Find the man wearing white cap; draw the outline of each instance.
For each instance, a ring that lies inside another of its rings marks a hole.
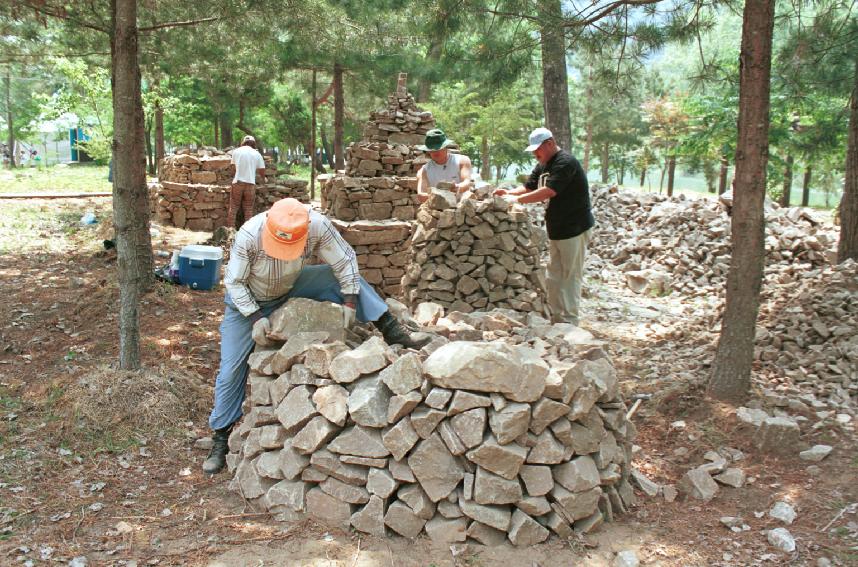
[[[263,158],[256,148],[256,142],[253,136],[247,135],[243,138],[241,146],[232,151],[232,162],[235,166],[235,173],[231,188],[229,206],[225,226],[239,228],[235,224],[236,215],[239,205],[242,207],[245,221],[249,220],[253,215],[256,191],[256,177],[258,173],[261,177],[263,185],[265,181],[265,163]]]
[[[547,267],[547,286],[548,302],[552,312],[552,321],[579,324],[579,309],[584,262],[592,227],[595,223],[590,204],[589,187],[585,172],[576,158],[558,146],[550,130],[546,128],[537,128],[529,135],[529,144],[525,151],[532,152],[538,162],[524,186],[512,190],[496,189],[495,195],[513,194],[516,201],[523,204],[548,201],[545,218],[549,241],[549,263]]]

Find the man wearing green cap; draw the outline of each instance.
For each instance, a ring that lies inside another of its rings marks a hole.
[[[455,191],[457,195],[467,190],[471,184],[471,161],[466,155],[450,153],[447,148],[452,142],[441,129],[433,129],[426,133],[424,145],[417,146],[418,149],[428,153],[430,159],[417,173],[418,182],[417,187],[418,201],[422,203],[428,199],[431,187],[436,187],[439,182],[453,182],[456,186]]]

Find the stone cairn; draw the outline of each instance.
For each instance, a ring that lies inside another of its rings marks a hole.
[[[414,176],[425,161],[424,153],[414,148],[424,142],[425,134],[436,126],[432,112],[423,111],[418,108],[412,95],[407,92],[406,85],[407,74],[400,72],[396,92],[388,97],[388,106],[383,109],[371,112],[370,117],[363,130],[363,140],[349,145],[346,152],[347,163],[346,174],[353,177],[399,176]]]
[[[211,148],[202,148],[193,154],[188,150],[182,150],[161,160],[159,168],[159,183],[154,186],[154,212],[163,223],[191,230],[211,231],[224,225],[229,205],[230,187],[235,171],[230,154]],[[307,185],[305,181],[276,178],[277,171],[267,159],[266,177],[269,183],[257,187],[255,210],[259,212],[266,210],[279,199],[292,197],[304,202],[309,202]]]
[[[413,147],[423,142],[425,133],[435,125],[431,113],[419,111],[405,87],[405,74],[400,74],[397,91],[389,97],[389,107],[372,113],[364,131],[364,140],[350,145],[347,151],[348,164],[345,175],[335,175],[327,179],[321,189],[321,206],[345,239],[355,248],[362,276],[385,296],[400,296],[401,282],[409,256],[408,243],[417,209],[415,172],[425,162],[422,154]]]
[[[439,336],[420,353],[389,347],[376,335],[354,348],[345,345],[340,306],[295,298],[271,316],[273,346],[259,346],[250,358],[250,410],[230,436],[227,463],[234,475],[230,485],[247,499],[254,500],[280,520],[297,520],[309,516],[329,526],[348,528],[383,537],[393,532],[412,539],[423,532],[436,541],[451,543],[469,539],[488,545],[508,541],[523,547],[546,540],[552,531],[564,539],[574,532],[587,533],[632,505],[635,497],[629,481],[632,441],[635,431],[619,393],[616,373],[601,347],[567,342],[560,327],[529,313],[526,324],[502,313],[481,313],[469,323],[510,337],[514,343],[454,341]],[[538,342],[540,347],[515,344],[514,339]],[[541,326],[543,339],[530,335]],[[473,316],[459,313],[458,321]]]
[[[457,311],[468,312],[478,309],[487,310],[499,307],[525,311],[544,312],[544,276],[539,264],[540,245],[528,212],[499,197],[488,197],[481,200],[467,197],[458,202],[453,192],[439,188],[433,188],[429,199],[420,207],[416,227],[411,242],[411,261],[402,282],[405,298],[412,306],[428,300]]]

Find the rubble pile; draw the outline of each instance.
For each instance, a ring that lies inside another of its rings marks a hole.
[[[629,481],[634,425],[625,418],[627,409],[621,397],[616,372],[601,347],[564,341],[572,326],[559,326],[548,342],[533,336],[521,314],[498,312],[476,315],[449,314],[446,320],[492,321],[493,330],[522,338],[522,344],[435,340],[420,353],[389,347],[375,335],[352,349],[344,343],[340,306],[294,298],[271,316],[273,346],[258,346],[250,359],[250,411],[230,436],[227,463],[234,475],[230,486],[283,520],[312,517],[326,524],[381,536],[396,533],[411,539],[424,532],[438,543],[473,541],[493,545],[508,541],[523,547],[546,540],[552,531],[565,539],[574,532],[587,533],[632,506],[635,497]]]
[[[164,223],[181,228],[210,231],[224,225],[229,205],[230,187],[235,171],[230,154],[211,148],[203,148],[193,154],[188,150],[181,150],[178,154],[169,155],[161,160],[159,170],[159,182],[154,188],[153,202],[154,206],[153,212]],[[268,183],[257,186],[255,210],[259,212],[266,210],[279,199],[292,197],[304,202],[310,202],[306,181],[278,178],[276,169],[267,161],[266,178]]]
[[[851,260],[841,264],[798,273],[788,281],[768,282],[764,285],[756,343],[756,357],[764,366],[783,378],[783,389],[796,388],[811,397],[804,399],[806,412],[819,410],[818,399],[834,402],[833,408],[846,407],[850,401],[858,401],[858,264]]]
[[[397,90],[388,97],[388,103],[386,108],[371,112],[369,120],[364,127],[362,141],[350,144],[346,151],[346,175],[356,177],[399,176],[414,176],[425,161],[423,153],[414,147],[423,143],[425,134],[435,126],[434,118],[431,112],[420,110],[416,105],[414,98],[406,89],[404,74],[400,74]]]
[[[420,208],[417,215],[417,225],[411,240],[411,259],[403,280],[403,291],[407,302],[414,306],[427,300],[456,311],[489,310],[498,307],[526,311],[543,312],[545,308],[543,274],[539,267],[540,242],[527,212],[498,197],[481,200],[466,198],[457,203],[456,194],[443,189],[433,188],[430,197]]]
[[[627,286],[636,292],[663,295],[675,291],[690,296],[707,296],[724,290],[730,260],[730,218],[722,205],[707,199],[688,200],[683,196],[669,198],[658,195],[621,192],[599,185],[593,185],[590,190],[597,224],[590,248],[596,255],[622,268]],[[836,245],[836,234],[823,226],[805,209],[771,209],[766,212],[766,230],[767,274],[778,273],[798,274],[810,268],[818,268],[831,263]]]

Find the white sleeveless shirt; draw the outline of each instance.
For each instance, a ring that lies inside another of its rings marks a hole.
[[[426,173],[429,187],[437,187],[438,182],[448,182],[459,183],[464,180],[460,176],[460,154],[454,154],[448,151],[446,164],[438,165],[435,161],[430,159],[424,166],[424,170]]]

